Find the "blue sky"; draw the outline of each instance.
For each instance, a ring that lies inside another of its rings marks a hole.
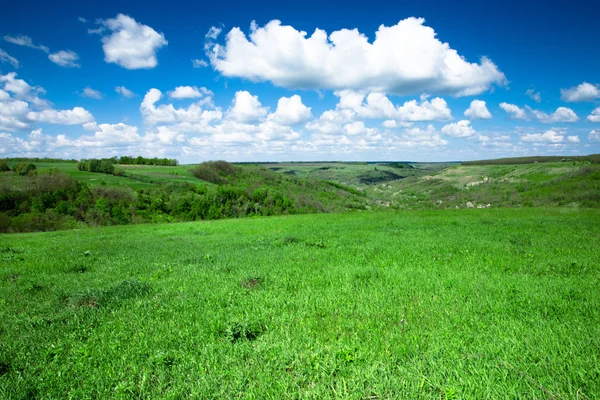
[[[187,164],[216,158],[234,161],[331,160],[403,160],[426,161],[463,160],[543,154],[588,154],[600,152],[600,52],[597,2],[508,1],[502,2],[311,2],[291,6],[282,2],[230,2],[220,7],[203,2],[57,2],[26,1],[4,5],[0,20],[0,157],[43,156],[77,158],[134,155],[174,157]]]

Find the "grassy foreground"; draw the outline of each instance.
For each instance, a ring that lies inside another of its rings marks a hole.
[[[600,398],[600,212],[596,210],[551,209],[478,209],[310,215],[156,225],[125,226],[43,233],[0,235],[0,398],[242,398],[246,399],[327,398],[381,399],[396,398]]]

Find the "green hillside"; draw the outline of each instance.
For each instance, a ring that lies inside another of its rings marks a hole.
[[[46,233],[0,235],[0,399],[111,398],[367,399],[416,398],[600,398],[600,298],[599,293],[600,213],[596,210],[550,209],[459,210],[329,214],[186,223],[109,227]]]

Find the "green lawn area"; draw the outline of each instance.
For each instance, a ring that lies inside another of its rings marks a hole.
[[[46,233],[0,235],[0,398],[231,398],[250,399],[541,398],[600,398],[600,210],[531,208],[347,213],[228,220],[173,224],[104,227]]]

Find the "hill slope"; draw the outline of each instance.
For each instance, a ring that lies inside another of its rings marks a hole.
[[[596,398],[600,396],[600,326],[599,265],[600,214],[596,210],[540,209],[494,209],[312,215],[157,225],[144,225],[32,234],[0,235],[0,398],[320,398],[503,398],[507,396],[531,398]]]

